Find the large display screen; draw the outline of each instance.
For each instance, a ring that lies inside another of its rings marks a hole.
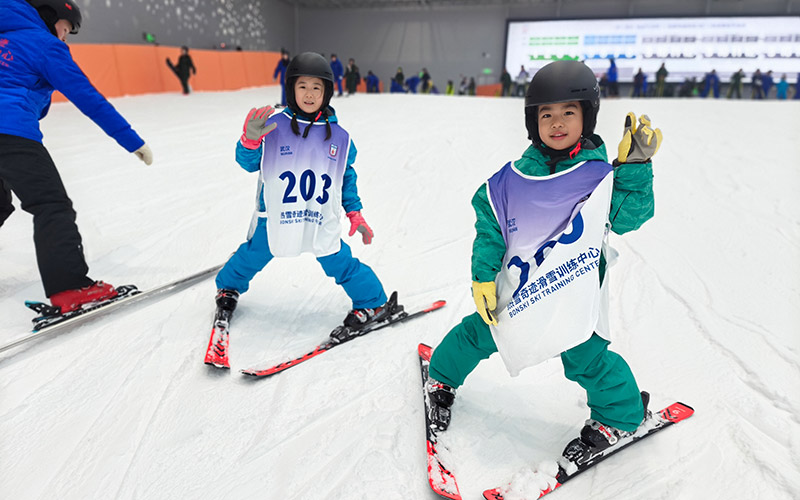
[[[506,47],[505,67],[514,78],[523,66],[532,76],[539,68],[554,60],[567,59],[582,60],[600,76],[609,68],[609,58],[615,58],[619,81],[630,82],[640,67],[651,82],[655,73],[663,62],[669,74],[666,80],[676,82],[692,77],[700,78],[714,69],[723,81],[728,81],[731,74],[741,69],[746,73],[746,82],[758,68],[763,74],[770,70],[776,82],[785,73],[788,81],[795,82],[800,71],[800,16],[773,17],[638,18],[593,20],[508,21]]]

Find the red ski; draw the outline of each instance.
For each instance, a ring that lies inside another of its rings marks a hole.
[[[427,452],[427,466],[429,483],[433,491],[442,497],[454,500],[462,500],[455,477],[445,464],[437,448],[439,446],[436,427],[431,421],[429,415],[430,401],[425,386],[427,380],[430,361],[433,350],[430,346],[421,343],[418,347],[418,352],[421,366],[423,393],[424,397],[426,426]]]
[[[564,466],[560,463],[555,477],[550,477],[546,488],[541,490],[536,494],[532,494],[528,500],[540,498],[555,490],[571,479],[625,448],[671,425],[691,417],[694,412],[693,408],[680,402],[676,402],[658,412],[646,421],[634,435],[620,440],[620,444],[609,449],[608,452],[595,458],[591,462],[578,466],[571,463],[567,464],[570,471],[565,470]],[[483,495],[486,500],[504,500],[504,495],[508,494],[509,487],[497,488],[484,491]],[[516,492],[516,499],[526,492]]]
[[[437,310],[445,306],[446,301],[439,300],[424,308],[411,313],[405,312],[401,306],[395,306],[398,308],[387,319],[369,325],[359,330],[347,331],[347,335],[337,339],[331,338],[318,345],[311,351],[297,358],[271,366],[260,368],[253,368],[241,370],[242,374],[254,377],[266,377],[279,373],[317,356],[339,345],[385,327],[406,321]],[[396,291],[389,300],[397,302]],[[341,332],[344,327],[340,327],[334,332]]]
[[[214,325],[212,331],[204,360],[205,364],[212,365],[218,368],[230,369],[228,354],[229,338],[228,321],[215,319]]]

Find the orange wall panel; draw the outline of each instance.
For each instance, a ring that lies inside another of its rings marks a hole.
[[[241,52],[232,52],[220,57],[220,61],[222,70],[222,81],[224,89],[229,90],[234,90],[242,88],[246,85],[247,78],[244,67],[244,59]]]
[[[125,95],[181,91],[180,81],[165,62],[168,57],[175,65],[180,55],[180,48],[163,46],[110,44],[75,44],[69,46],[73,58],[95,87],[107,98]],[[203,50],[190,50],[190,55],[197,70],[197,74],[191,76],[189,82],[192,89],[204,91],[233,90],[247,87],[273,85],[277,84],[272,77],[281,55],[276,52],[258,52]],[[54,92],[52,101],[57,102],[67,100],[58,92]]]
[[[246,86],[250,87],[263,86],[271,84],[271,76],[270,72],[264,63],[264,59],[261,53],[255,52],[241,52],[246,78]]]
[[[278,85],[281,83],[273,79],[274,74],[281,57],[280,53],[276,52],[261,52],[262,57],[264,66],[267,72],[267,85]]]
[[[190,52],[197,74],[192,76],[189,83],[193,90],[224,90],[222,71],[222,67],[220,62],[221,56],[225,54],[214,50],[191,50]],[[177,77],[173,76],[176,82],[179,82]]]
[[[157,93],[163,91],[162,79],[157,64],[157,54],[156,47],[137,45],[113,45],[114,51],[117,62],[117,68],[119,76],[119,82],[122,95],[133,95],[149,93]]]
[[[502,83],[496,83],[498,84],[480,85],[476,87],[476,95],[483,96],[500,96],[502,92]]]

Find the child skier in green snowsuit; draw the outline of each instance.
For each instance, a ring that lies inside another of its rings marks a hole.
[[[605,271],[605,256],[600,253],[607,226],[618,235],[637,229],[654,215],[651,160],[661,143],[661,132],[650,128],[649,118],[642,115],[638,129],[632,112],[626,117],[625,134],[613,167],[607,163],[605,144],[594,132],[600,96],[594,73],[581,62],[559,61],[547,65],[534,75],[526,95],[526,124],[532,144],[517,161],[508,164],[478,189],[472,200],[477,217],[472,259],[473,293],[478,312],[468,315],[446,335],[431,357],[427,387],[432,404],[431,419],[442,430],[447,428],[455,391],[480,361],[499,351],[513,376],[521,369],[560,353],[566,377],[586,389],[591,416],[581,434],[596,447],[606,448],[619,437],[635,431],[646,414],[647,393],[640,393],[630,368],[621,356],[608,350],[609,341],[598,334],[597,314],[575,327],[571,343],[562,329],[544,321],[559,312],[526,320],[509,336],[523,340],[499,350],[500,341],[506,341],[502,327],[537,309],[547,299],[571,300],[563,297],[583,285],[589,292],[574,292],[590,305],[601,303],[599,290]],[[579,244],[578,236],[589,233],[591,228],[596,241],[572,257],[556,261],[551,273],[542,271],[563,252]],[[581,316],[581,301],[555,323],[569,323],[575,315]],[[520,359],[513,359],[527,348],[531,353]]]

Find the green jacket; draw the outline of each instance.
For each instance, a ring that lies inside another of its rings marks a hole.
[[[637,229],[654,215],[654,199],[652,179],[652,162],[643,164],[622,164],[614,169],[614,181],[609,218],[612,232],[622,234]],[[472,280],[482,282],[494,281],[501,268],[506,249],[501,230],[491,206],[486,183],[484,183],[473,196],[472,202],[477,218],[475,225],[476,237],[473,244],[472,263]],[[524,174],[531,176],[550,176],[550,167],[545,163],[549,159],[543,151],[531,145],[513,165]],[[608,161],[605,145],[599,135],[594,135],[588,140],[595,145],[595,149],[583,148],[573,159],[566,159],[556,164],[556,173],[566,170],[582,162],[592,160]]]

